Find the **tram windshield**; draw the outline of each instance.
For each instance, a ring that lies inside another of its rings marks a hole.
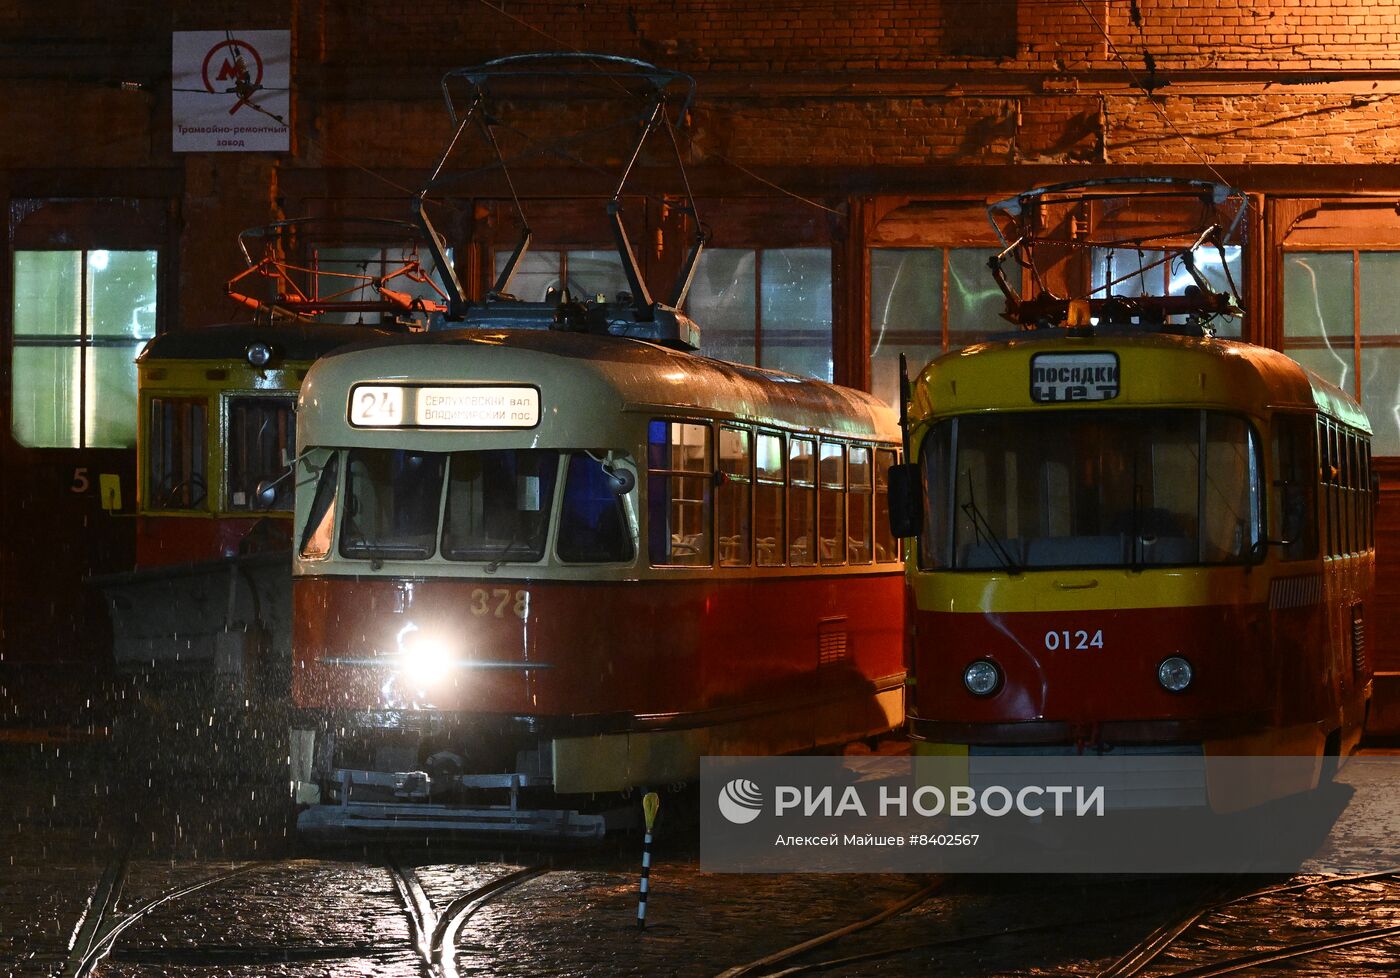
[[[547,552],[560,472],[564,473],[556,546],[560,561],[580,563],[631,561],[636,553],[631,514],[603,469],[602,453],[562,453],[556,450],[516,449],[445,453],[398,449],[351,449],[345,453],[344,511],[339,534],[339,552],[342,557],[366,560],[443,560],[494,564],[541,561]],[[311,547],[310,542],[325,535],[334,509],[336,469],[333,464],[324,471],[303,532],[303,558],[325,557],[324,544]]]
[[[960,417],[938,423],[923,441],[922,460],[925,495],[925,531],[920,542],[921,565],[929,569],[1005,569],[1073,567],[1127,567],[1237,563],[1257,559],[1263,542],[1258,436],[1243,418],[1218,412],[1186,410],[1085,411]]]

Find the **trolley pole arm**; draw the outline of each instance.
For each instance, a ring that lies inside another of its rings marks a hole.
[[[658,92],[653,98],[648,115],[608,204],[608,212],[616,245],[623,262],[623,269],[633,296],[633,308],[640,319],[650,319],[653,314],[654,304],[648,289],[642,280],[638,263],[621,217],[621,195],[646,141],[661,119],[665,105],[664,92]]]

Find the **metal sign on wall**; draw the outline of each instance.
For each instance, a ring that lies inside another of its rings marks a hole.
[[[290,31],[280,30],[172,32],[172,70],[173,150],[179,152],[289,151],[290,59]]]

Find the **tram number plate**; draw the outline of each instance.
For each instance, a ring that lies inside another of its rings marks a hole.
[[[1118,395],[1120,387],[1120,369],[1117,355],[1109,352],[1087,352],[1083,353],[1041,353],[1031,357],[1030,374],[1030,389],[1032,402],[1049,403],[1110,400]]]
[[[1079,630],[1051,630],[1046,632],[1044,638],[1044,646],[1047,651],[1084,651],[1101,650],[1105,647],[1102,629],[1092,630],[1077,629]]]

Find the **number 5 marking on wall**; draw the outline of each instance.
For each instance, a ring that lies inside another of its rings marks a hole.
[[[70,491],[75,494],[82,494],[87,492],[91,486],[87,467],[78,467],[74,469],[72,482],[70,486]]]

